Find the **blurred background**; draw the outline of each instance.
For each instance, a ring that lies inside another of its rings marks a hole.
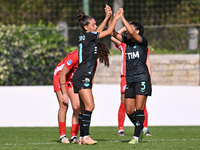
[[[53,71],[57,64],[70,52],[77,49],[77,42],[78,36],[81,31],[76,16],[77,10],[82,10],[87,14],[93,16],[96,20],[98,26],[105,17],[104,7],[106,3],[112,7],[113,12],[117,12],[118,8],[123,7],[125,12],[125,18],[129,21],[135,21],[143,24],[145,31],[144,36],[149,40],[149,48],[151,52],[150,57],[152,67],[153,85],[185,85],[200,86],[199,44],[200,40],[199,36],[200,22],[200,0],[139,0],[103,0],[99,1],[93,0],[19,0],[0,0],[0,85],[52,85]],[[95,79],[96,83],[120,83],[120,77],[121,58],[120,53],[112,44],[109,36],[100,40],[106,44],[110,49],[110,59],[111,65],[109,69],[99,65]],[[116,30],[123,26],[122,22],[119,19]]]

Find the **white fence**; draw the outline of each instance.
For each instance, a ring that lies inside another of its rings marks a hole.
[[[43,126],[57,126],[57,118],[58,104],[55,93],[53,91],[53,86],[0,86],[0,127],[4,127]],[[147,105],[149,116],[149,126],[182,125],[200,125],[200,121],[199,117],[200,113],[200,95],[200,87],[194,86],[153,86],[153,91],[152,96],[148,98]],[[91,126],[117,126],[118,123],[117,118],[117,114],[120,102],[120,88],[118,84],[95,84],[93,88],[93,92],[95,100],[95,109],[93,113],[92,118]],[[71,121],[72,111],[71,104],[67,114],[67,126],[71,126]],[[132,124],[126,116],[125,122],[125,126],[131,126]]]

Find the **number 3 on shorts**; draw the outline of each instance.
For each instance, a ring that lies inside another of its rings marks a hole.
[[[145,82],[141,82],[141,92],[144,92],[146,87]]]

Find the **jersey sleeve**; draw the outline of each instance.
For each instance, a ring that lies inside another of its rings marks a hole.
[[[126,43],[127,42],[127,38],[124,34],[122,37],[122,43]]]
[[[91,40],[97,40],[99,37],[99,32],[90,32],[88,35],[89,40],[93,41]]]
[[[70,70],[72,69],[74,65],[78,64],[78,50],[77,50],[73,52],[68,55],[65,60],[65,63],[64,63],[66,67]]]
[[[126,49],[126,44],[121,42],[120,44],[121,45],[117,47],[116,45],[116,49],[117,48],[122,52],[124,52]]]
[[[148,49],[147,55],[151,54],[150,53],[150,50]]]
[[[148,43],[147,39],[142,36],[141,37],[142,39],[141,44],[142,44],[146,47],[148,47]]]

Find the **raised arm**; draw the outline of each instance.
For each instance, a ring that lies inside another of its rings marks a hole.
[[[120,41],[114,37],[112,36],[111,35],[111,39],[114,44],[118,47],[120,46],[121,42],[122,41]],[[121,35],[125,30],[126,32],[126,28],[124,27],[119,30],[118,29],[118,33]]]
[[[112,39],[115,38],[116,40],[119,40],[119,42],[122,42],[122,36],[121,36],[121,33],[116,32],[114,28],[113,32],[111,33],[111,36],[113,36],[111,37],[111,41]],[[113,17],[111,16],[108,24],[110,26],[113,20]],[[114,37],[112,38],[112,37]],[[113,41],[114,42],[114,41]]]
[[[121,17],[121,13],[122,12],[118,11],[115,16],[110,25],[108,29],[104,31],[100,32],[99,37],[100,38],[102,38],[108,35],[112,34],[113,31],[115,27],[117,20]]]
[[[104,30],[102,29],[104,29],[106,25],[108,20],[112,14],[110,13],[112,12],[110,6],[106,5],[104,9],[105,9],[105,14],[106,14],[105,18],[101,24],[99,26],[96,31],[96,32],[100,32]]]
[[[134,39],[140,43],[142,42],[142,37],[136,33],[132,26],[128,23],[124,16],[124,13],[123,8],[120,8],[120,9],[122,13],[121,18],[124,24],[124,25],[129,33],[131,34]]]
[[[111,39],[113,43],[114,43],[116,47],[119,47],[121,43],[119,40],[112,36],[111,35]]]

